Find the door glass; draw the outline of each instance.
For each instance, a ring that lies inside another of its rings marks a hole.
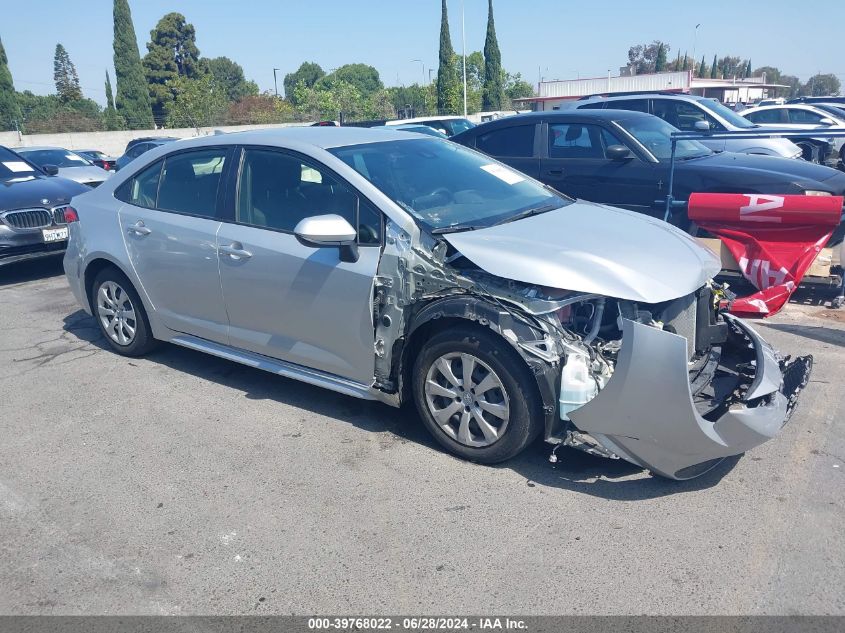
[[[318,215],[335,214],[342,216],[354,226],[357,206],[357,196],[325,171],[313,165],[303,163],[299,158],[279,152],[268,150],[246,149],[240,178],[236,218],[238,222],[260,227],[292,232],[301,220]]]
[[[615,135],[600,126],[573,123],[569,124],[555,124],[549,125],[549,158],[566,159],[606,159],[606,148],[611,145],[624,145]]]
[[[817,124],[823,117],[811,111],[798,109],[789,109],[789,119],[790,123],[799,124]]]
[[[479,135],[476,140],[476,148],[494,157],[523,157],[527,158],[533,156],[535,124],[514,126],[495,130],[488,133]]]
[[[782,123],[782,110],[776,109],[771,110],[762,110],[750,113],[745,117],[755,123],[766,124]]]
[[[158,209],[211,218],[216,217],[217,193],[227,151],[222,148],[177,154],[167,157],[162,171],[157,204]]]
[[[115,194],[118,199],[136,206],[147,208],[155,208],[160,174],[163,161],[158,161],[153,165],[145,169],[118,189]]]
[[[648,99],[622,99],[618,100],[612,100],[607,102],[607,109],[613,109],[635,111],[648,113]]]

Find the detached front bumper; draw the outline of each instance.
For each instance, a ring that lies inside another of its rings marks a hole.
[[[624,319],[622,345],[612,378],[594,399],[568,415],[578,430],[588,433],[606,449],[624,459],[663,476],[674,479],[688,479],[707,472],[726,457],[743,453],[775,436],[789,419],[802,389],[807,383],[812,366],[812,357],[797,358],[790,363],[781,362],[772,348],[749,326],[736,317],[724,315],[734,332],[733,342],[724,345],[748,345],[744,351],[752,358],[753,379],[742,395],[727,394],[724,407],[717,407],[702,416],[696,408],[689,378],[687,339],[682,336]]]

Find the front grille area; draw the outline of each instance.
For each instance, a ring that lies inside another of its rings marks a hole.
[[[65,211],[67,209],[67,205],[53,208],[53,219],[56,224],[66,224]]]
[[[27,209],[15,211],[7,212],[3,217],[7,224],[15,228],[31,229],[50,226],[53,220],[51,213],[45,209]]]

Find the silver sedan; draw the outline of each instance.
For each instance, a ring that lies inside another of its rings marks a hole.
[[[59,147],[40,146],[19,148],[14,150],[51,175],[57,175],[91,187],[97,187],[110,177],[111,173],[95,165],[88,159],[72,151]]]

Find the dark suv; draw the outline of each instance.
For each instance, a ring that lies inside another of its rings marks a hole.
[[[0,266],[18,261],[63,253],[67,245],[68,233],[65,214],[72,196],[90,191],[89,187],[64,178],[49,175],[19,155],[5,147],[0,146]]]

